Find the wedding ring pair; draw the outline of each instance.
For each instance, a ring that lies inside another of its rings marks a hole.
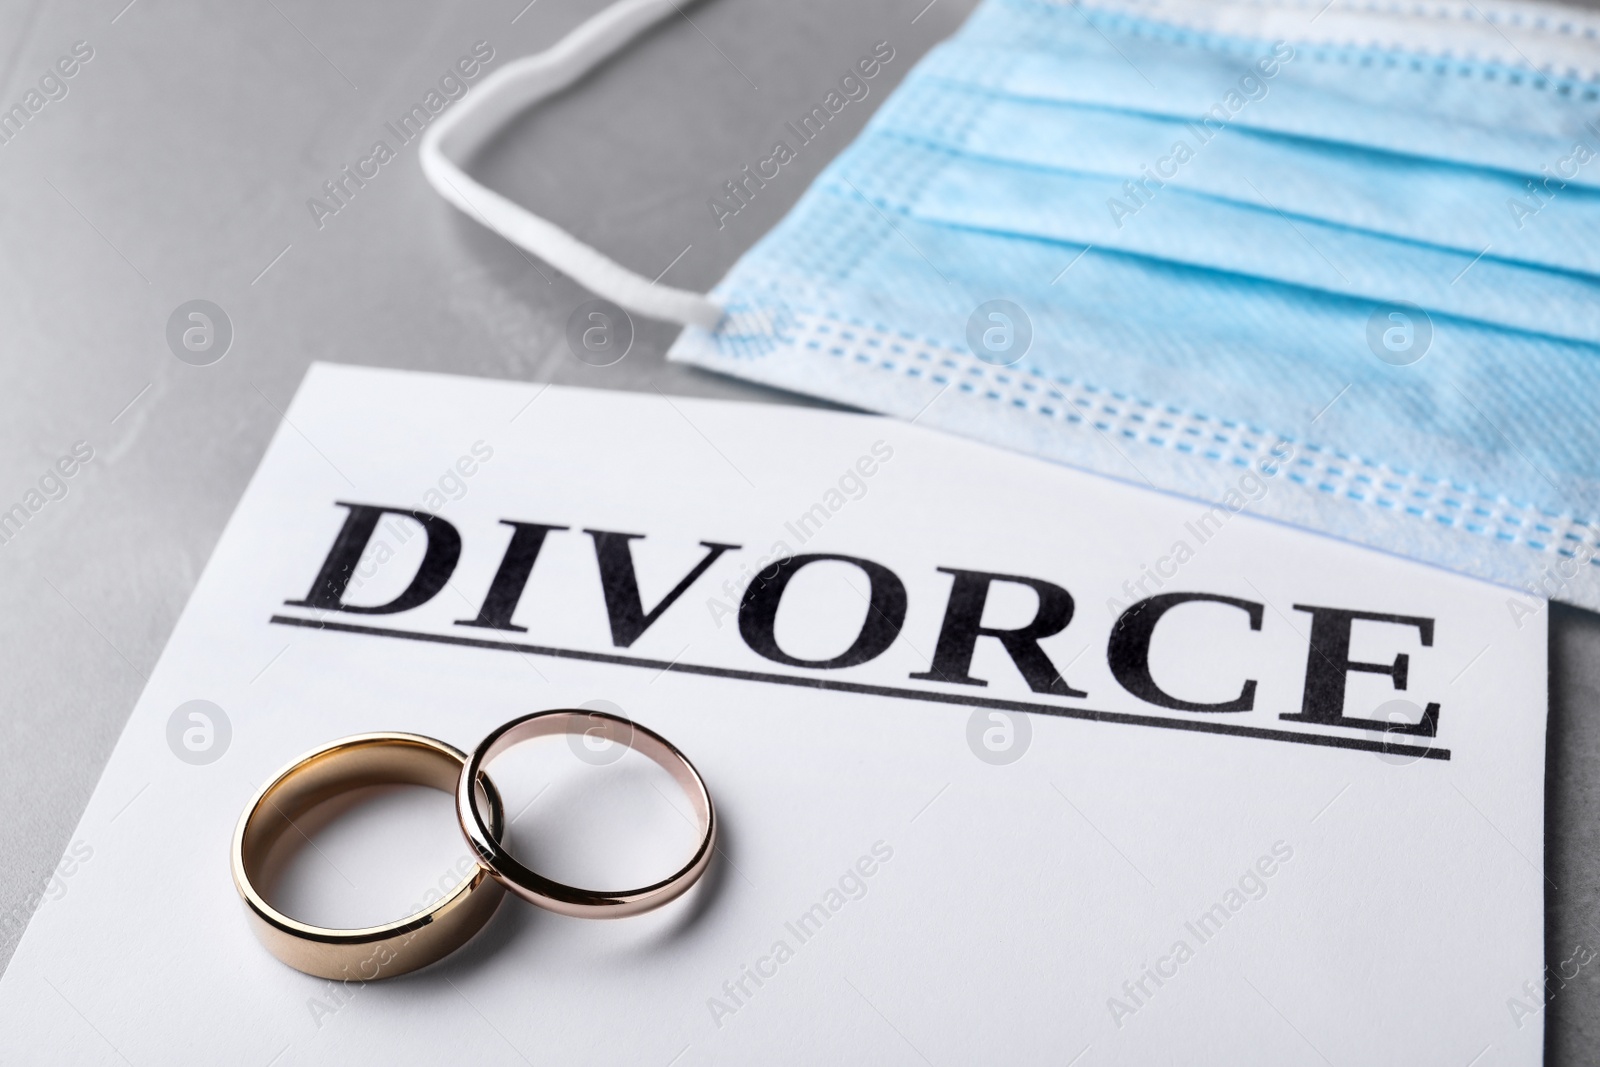
[[[297,970],[320,977],[366,981],[400,975],[435,962],[469,940],[491,918],[507,889],[538,906],[572,917],[609,918],[636,915],[668,903],[689,889],[706,869],[715,846],[716,826],[712,800],[697,770],[677,748],[656,733],[617,715],[582,709],[556,709],[516,718],[491,732],[470,756],[437,739],[409,733],[367,733],[336,740],[298,758],[262,787],[247,806],[235,831],[232,849],[232,874],[257,937],[275,957]],[[499,840],[505,831],[503,801],[484,768],[497,756],[523,741],[559,734],[577,734],[630,747],[665,769],[685,792],[696,814],[699,842],[689,861],[669,877],[645,887],[620,891],[597,891],[569,886],[540,875],[514,858]],[[297,819],[326,800],[366,785],[411,784],[436,788],[455,795],[458,821],[478,861],[478,867],[436,901],[412,915],[376,927],[334,930],[301,922],[272,907],[255,886],[267,874],[273,847]]]

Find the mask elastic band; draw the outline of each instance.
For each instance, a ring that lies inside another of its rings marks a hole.
[[[721,320],[723,310],[704,294],[655,284],[651,279],[632,272],[559,227],[474,180],[458,164],[491,137],[509,119],[528,106],[566,88],[662,18],[677,11],[675,0],[620,0],[584,22],[546,51],[516,60],[493,73],[427,129],[418,152],[425,177],[441,196],[494,232],[559,269],[599,295],[641,316],[711,329]]]

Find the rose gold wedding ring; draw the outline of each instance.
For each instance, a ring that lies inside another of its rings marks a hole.
[[[366,981],[399,975],[429,965],[468,941],[491,918],[503,896],[503,886],[480,865],[439,900],[410,916],[382,925],[359,929],[330,929],[297,921],[268,904],[256,887],[274,873],[279,858],[273,847],[300,817],[319,804],[345,792],[371,785],[416,784],[454,793],[468,757],[458,749],[435,739],[407,733],[367,733],[334,741],[298,758],[262,787],[244,811],[235,832],[232,849],[232,875],[258,938],[276,958],[299,971],[326,978]],[[489,813],[484,835],[494,841],[504,829],[502,800],[488,779],[474,773],[466,778],[468,794],[481,794]]]
[[[535,713],[510,721],[488,735],[461,768],[456,787],[457,812],[463,831],[482,864],[507,888],[532,903],[564,915],[591,918],[609,918],[636,915],[668,903],[689,889],[707,868],[715,846],[716,824],[712,800],[697,770],[677,748],[656,733],[617,715],[583,709],[559,709]],[[696,814],[699,844],[685,866],[661,881],[636,889],[605,891],[576,888],[543,877],[516,860],[500,842],[501,832],[492,815],[486,824],[473,788],[489,762],[511,747],[534,738],[565,734],[578,734],[619,744],[639,752],[666,770],[682,788]]]

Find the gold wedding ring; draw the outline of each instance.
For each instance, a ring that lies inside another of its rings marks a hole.
[[[684,893],[704,872],[715,848],[716,822],[710,794],[696,769],[676,747],[654,732],[619,716],[585,709],[558,709],[531,714],[508,722],[489,734],[461,769],[456,788],[457,813],[462,828],[479,859],[505,887],[534,904],[570,917],[609,918],[637,915],[667,903]],[[600,891],[572,887],[541,876],[516,860],[500,842],[501,832],[491,816],[486,824],[471,784],[484,775],[484,767],[499,754],[526,740],[560,734],[576,734],[603,739],[636,750],[666,770],[684,791],[696,813],[700,842],[685,866],[663,880],[634,890]]]
[[[444,742],[410,733],[368,733],[336,740],[297,759],[261,788],[244,811],[233,836],[232,874],[259,941],[280,961],[303,972],[325,978],[367,981],[403,974],[435,962],[469,940],[493,915],[507,888],[536,905],[571,917],[608,918],[636,915],[666,904],[686,891],[705,873],[716,844],[716,819],[710,795],[698,772],[681,752],[661,736],[620,716],[582,709],[556,709],[516,718],[489,734],[470,757]],[[661,881],[632,890],[600,891],[571,887],[539,875],[515,859],[500,842],[505,829],[503,802],[483,768],[497,755],[526,740],[560,734],[575,734],[632,748],[664,768],[684,791],[697,816],[699,844],[685,866]],[[434,904],[398,921],[361,929],[330,929],[294,920],[268,903],[256,887],[273,876],[282,857],[275,847],[301,816],[327,800],[360,787],[391,784],[421,784],[455,795],[459,823],[479,861],[477,868]]]
[[[297,759],[262,787],[244,811],[235,832],[232,850],[232,875],[259,941],[279,960],[300,971],[325,978],[365,981],[396,976],[431,964],[466,942],[490,919],[504,895],[502,885],[481,865],[435,903],[412,915],[383,925],[359,929],[330,929],[297,921],[268,904],[256,887],[271,876],[276,866],[273,847],[298,819],[319,804],[345,792],[371,785],[416,784],[454,793],[468,757],[458,749],[435,739],[408,733],[367,733],[334,741]],[[487,777],[473,776],[488,812],[487,834],[497,839],[504,829],[503,802]]]

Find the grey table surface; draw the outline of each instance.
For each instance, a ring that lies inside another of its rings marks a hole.
[[[324,5],[308,0],[205,4],[192,0],[112,0],[0,3],[0,106],[10,107],[76,42],[87,41],[94,56],[0,153],[0,508],[9,507],[79,440],[91,444],[95,458],[0,551],[0,963],[9,958],[183,605],[310,360],[780,403],[808,402],[663,361],[676,329],[642,320],[629,357],[604,370],[576,361],[563,341],[566,316],[589,295],[449,208],[423,182],[413,141],[335,215],[316,221],[306,204],[480,40],[494,47],[494,64],[544,48],[604,0],[477,0]],[[973,0],[713,0],[694,6],[569,93],[519,120],[474,166],[490,185],[544,213],[624,263],[683,287],[708,289],[788,208],[870,111],[852,108],[747,208],[719,229],[705,201],[880,39],[897,49],[888,84],[961,22]],[[1547,958],[1600,946],[1600,853],[1591,836],[1600,814],[1600,615],[1553,608],[1547,802]],[[1572,1065],[1600,1060],[1600,978],[1589,968],[1558,992],[1547,1010],[1547,1062]],[[232,320],[236,339],[222,361],[200,368],[176,360],[164,340],[169,313],[195,297],[216,301]]]

